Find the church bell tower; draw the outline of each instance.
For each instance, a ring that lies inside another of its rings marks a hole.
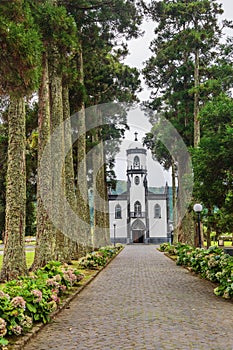
[[[137,135],[139,134],[135,131],[135,139],[127,150],[126,152],[127,156],[127,202],[127,243],[148,243],[149,239],[149,229],[148,206],[148,197],[147,174],[146,160],[147,156],[147,151],[138,140]]]

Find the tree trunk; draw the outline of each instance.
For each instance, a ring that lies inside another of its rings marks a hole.
[[[50,134],[50,115],[49,92],[48,62],[47,57],[47,53],[44,53],[42,60],[42,76],[39,91],[39,100],[38,123],[38,165],[37,188],[37,231],[35,253],[34,261],[30,269],[35,270],[46,265],[49,261],[53,259],[53,251],[55,242],[53,234],[54,228],[49,218],[49,213],[44,207],[40,192],[41,188],[41,181],[43,181],[43,188],[47,187],[47,191],[43,191],[46,197],[46,201],[52,205],[51,188],[51,167],[50,152],[47,152],[47,163],[42,165],[47,168],[42,170],[46,176],[41,175],[40,163],[44,149],[49,140]]]
[[[110,243],[110,236],[108,216],[108,199],[106,182],[105,175],[105,166],[104,151],[103,142],[101,138],[100,132],[98,132],[103,124],[101,110],[100,112],[96,106],[95,118],[97,118],[99,127],[95,132],[93,139],[95,146],[92,155],[93,179],[93,192],[94,196],[93,200],[94,212],[94,221],[93,234],[94,248],[107,245]]]
[[[77,213],[77,202],[75,192],[74,169],[73,159],[72,140],[72,135],[70,119],[69,91],[68,86],[63,86],[62,94],[63,100],[63,119],[66,123],[64,129],[64,137],[66,146],[69,150],[65,158],[65,191],[67,203],[64,205],[69,205],[74,212]],[[68,237],[68,241],[70,256],[76,258],[75,253],[75,244],[76,240],[73,236],[73,232],[70,221],[70,219],[66,214],[65,219],[66,230]],[[67,211],[64,212],[67,213]]]
[[[200,129],[199,110],[199,49],[197,48],[195,52],[195,58],[194,77],[194,85],[195,89],[194,98],[194,147],[197,147],[200,141]]]
[[[62,228],[65,224],[64,211],[64,202],[57,196],[56,191],[59,191],[59,196],[65,197],[65,172],[63,167],[61,180],[58,176],[61,172],[61,164],[64,158],[64,131],[62,127],[63,119],[62,83],[62,78],[61,73],[59,70],[59,54],[56,47],[53,47],[51,55],[51,60],[49,64],[50,92],[50,103],[51,111],[50,109],[51,134],[56,131],[56,139],[52,147],[53,148],[51,156],[53,176],[53,196],[52,200],[53,214],[56,219],[56,234],[55,232],[56,241],[54,254],[54,258],[62,262],[68,262],[70,261],[68,240],[62,232]],[[60,182],[60,188],[56,187]]]
[[[71,127],[70,123],[67,123],[67,127],[64,131],[66,137],[66,143],[69,144],[70,150],[66,155],[65,162],[65,183],[66,197],[69,204],[74,211],[76,210],[77,206],[76,198],[75,193],[74,176],[73,157],[72,146],[71,131]],[[63,87],[62,93],[63,99],[63,118],[64,122],[65,120],[69,121],[70,116],[69,95],[69,91],[68,86]]]
[[[191,202],[191,198],[187,198],[187,192],[189,195],[189,191],[186,191],[186,170],[189,165],[188,162],[186,165],[187,159],[178,159],[178,189],[177,212],[177,222],[176,224],[177,228],[175,231],[175,235],[177,235],[178,242],[182,242],[187,244],[194,245],[196,236],[195,227],[192,210],[188,207],[188,203]],[[199,93],[197,89],[199,88],[199,50],[197,56],[196,54],[195,61],[195,69],[194,73],[195,87],[196,88],[194,98],[194,144],[198,144],[200,140],[200,129],[198,116],[199,110]],[[186,110],[185,121],[185,128],[188,124],[189,114],[188,102],[185,109]],[[184,55],[184,64],[187,65],[188,59],[188,54],[185,50]],[[188,86],[187,76],[185,76],[184,85],[187,90]],[[184,24],[184,31],[186,27]],[[191,171],[187,173],[191,174]]]
[[[211,235],[211,228],[209,224],[207,227],[207,233],[206,231],[207,237],[207,247],[208,249],[211,245],[211,238],[210,233]]]
[[[96,248],[110,244],[110,239],[109,222],[107,217],[108,215],[108,209],[106,206],[107,201],[106,194],[105,170],[105,166],[103,165],[97,170],[97,164],[101,165],[103,160],[102,155],[102,143],[100,140],[100,144],[98,148],[93,154],[93,173],[96,174],[94,189],[94,221],[93,234],[94,248]]]
[[[191,201],[190,194],[189,183],[193,180],[188,178],[187,174],[190,174],[190,171],[187,171],[188,167],[190,167],[189,160],[184,157],[184,159],[179,158],[178,162],[179,166],[178,167],[178,188],[177,211],[177,227],[178,241],[181,242],[192,245],[194,245],[194,239],[195,235],[194,228],[193,214],[189,207],[190,199]]]
[[[103,178],[104,166],[102,162],[102,150],[101,143],[94,146],[94,149],[92,153],[92,160],[93,182],[93,216],[94,214],[93,221],[93,241],[94,249],[96,249],[107,244],[106,239],[105,228],[104,207],[105,209],[104,200],[105,202],[104,196],[105,194],[103,184]],[[96,133],[93,137],[94,144],[98,142],[98,136]]]
[[[172,158],[172,196],[173,214],[173,226],[174,230],[173,237],[173,242],[174,244],[178,243],[178,239],[177,222],[177,199],[176,178],[176,168],[174,160]]]
[[[207,233],[206,231],[207,239],[207,247],[208,249],[211,245],[211,226],[210,219],[212,212],[211,207],[208,208],[207,217]],[[204,237],[204,231],[203,233],[203,239]]]
[[[84,223],[83,228],[81,224],[79,228],[78,227],[80,239],[77,243],[77,254],[82,255],[89,251],[92,247],[91,226],[88,190],[87,179],[86,149],[86,119],[85,106],[84,101],[82,101],[78,115],[78,119],[77,124],[79,136],[77,142],[77,187],[76,191],[77,205],[77,214],[82,222]],[[84,77],[82,49],[80,49],[79,62],[79,68],[80,76],[79,80],[81,85],[84,86]]]
[[[3,262],[3,266],[1,272],[1,280],[10,280],[18,277],[18,276],[27,274],[26,258],[25,253],[25,221],[26,199],[26,178],[25,155],[25,149],[26,145],[25,138],[25,107],[24,98],[14,98],[12,97],[10,102],[8,118],[8,158],[6,194],[6,209],[5,232],[5,242]]]
[[[104,194],[104,201],[105,199],[104,208],[104,219],[105,235],[106,245],[109,245],[110,243],[110,228],[109,211],[108,194],[108,189],[106,177],[106,166],[104,166],[103,171],[103,176]],[[103,152],[103,157],[105,157],[104,153]]]

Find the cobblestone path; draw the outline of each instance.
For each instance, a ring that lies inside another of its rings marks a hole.
[[[153,245],[132,245],[126,247],[96,278],[93,282],[84,289],[71,303],[68,308],[61,312],[52,323],[48,325],[23,348],[27,350],[98,350],[187,350],[191,349],[200,350],[233,350],[233,304],[215,296],[213,292],[213,284],[190,274],[186,269],[180,267],[155,249]]]

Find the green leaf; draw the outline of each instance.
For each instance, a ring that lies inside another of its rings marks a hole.
[[[9,343],[7,339],[0,337],[0,345],[8,345],[8,343]]]
[[[33,313],[36,313],[37,312],[37,308],[33,305],[31,303],[27,303],[26,306],[29,311]]]
[[[39,321],[41,317],[40,314],[35,314],[34,316],[34,320],[37,321]]]

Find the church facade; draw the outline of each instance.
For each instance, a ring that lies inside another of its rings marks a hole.
[[[169,229],[169,211],[168,188],[166,183],[163,193],[155,193],[150,190],[148,186],[147,175],[147,151],[137,139],[137,133],[135,133],[135,140],[126,151],[127,157],[127,169],[126,173],[127,181],[127,190],[119,194],[109,194],[109,210],[110,232],[111,242],[128,244],[135,243],[158,244],[169,241],[170,234]]]

